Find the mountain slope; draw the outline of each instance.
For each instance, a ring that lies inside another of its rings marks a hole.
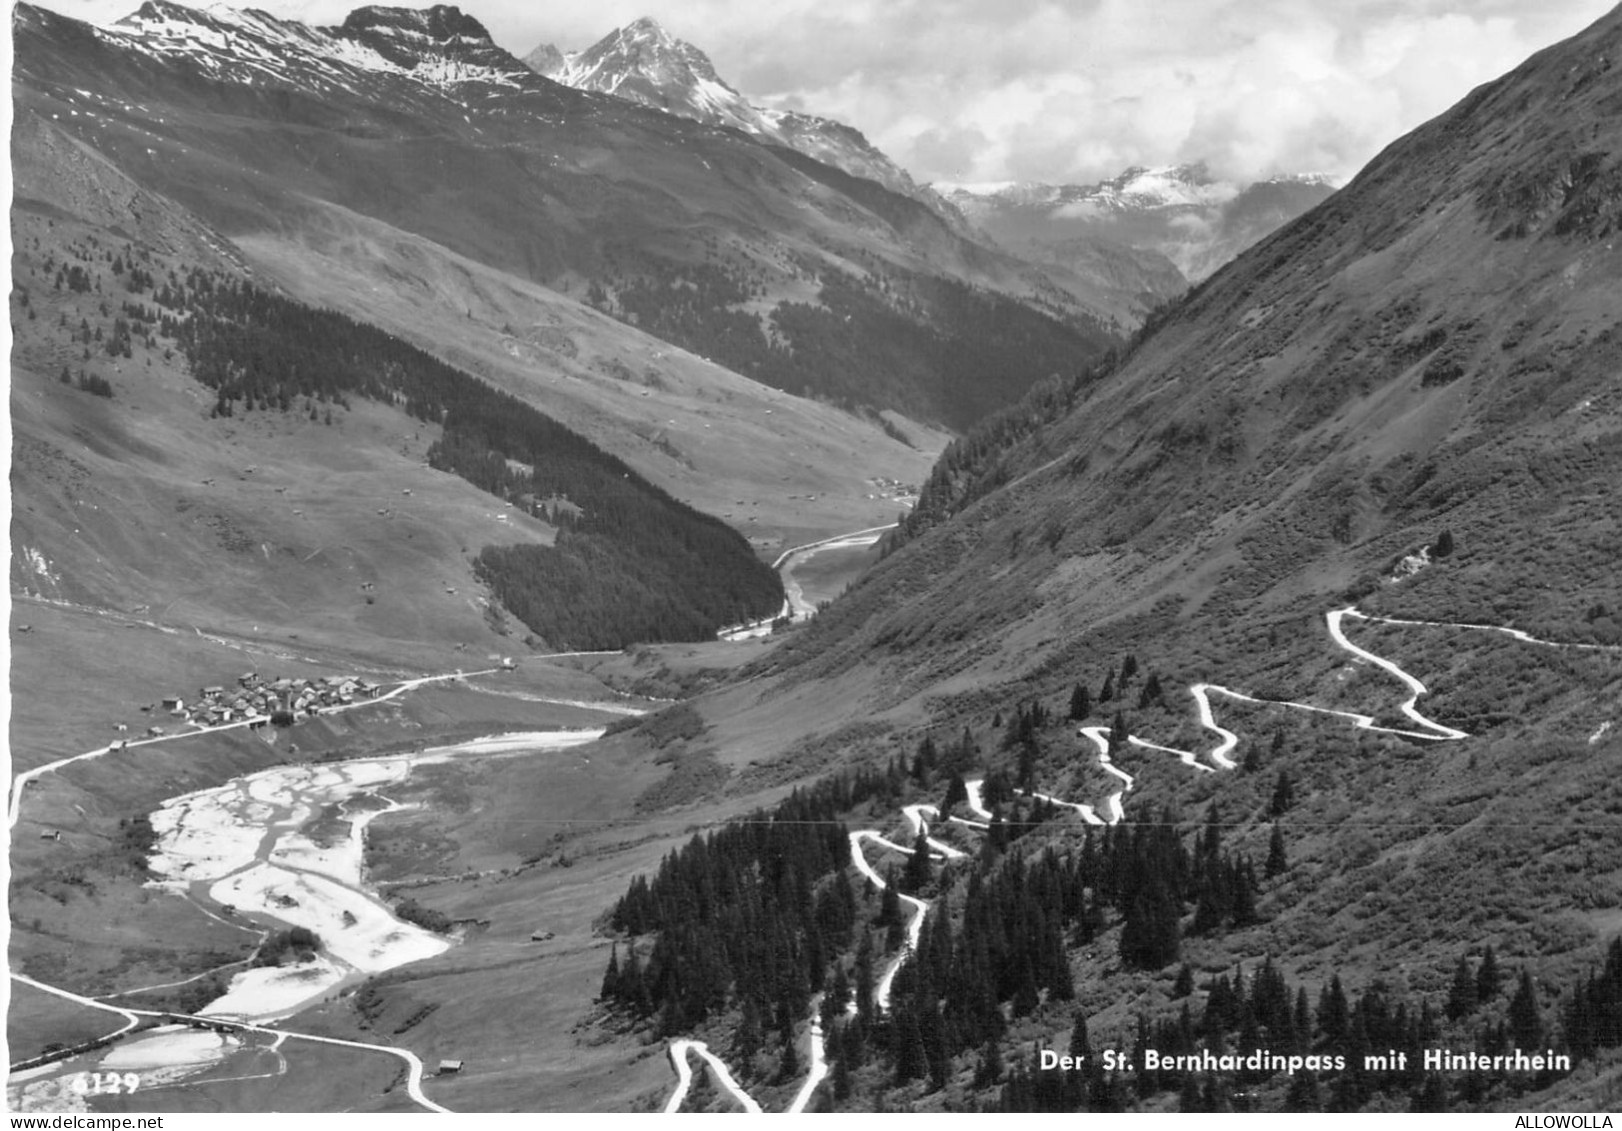
[[[1095,355],[1109,342],[1098,318],[1030,266],[962,239],[922,205],[873,186],[876,199],[859,198],[824,165],[815,176],[737,134],[551,83],[503,52],[456,9],[435,8],[422,15],[375,8],[358,10],[339,28],[324,29],[221,9],[206,13],[153,2],[120,28],[98,29],[24,6],[16,14],[19,117],[40,114],[94,146],[145,188],[176,200],[232,238],[268,234],[296,237],[311,212],[333,205],[432,241],[453,252],[555,290],[599,295],[601,308],[755,379],[849,404],[893,409],[962,428],[1066,362]],[[846,360],[813,317],[825,286],[849,297],[868,323],[936,340],[949,358],[978,331],[941,294],[969,293],[978,317],[1018,326],[1031,348],[1002,355],[995,370],[944,376],[919,362],[849,381]]]
[[[13,561],[13,582],[27,592],[101,605],[201,597],[219,623],[243,606],[256,618],[286,625],[301,604],[351,605],[333,590],[333,568],[374,589],[376,567],[353,549],[363,530],[383,542],[394,528],[409,543],[434,503],[462,493],[436,480],[447,474],[487,495],[484,544],[472,572],[547,645],[565,650],[663,638],[709,639],[723,625],[776,612],[783,601],[782,584],[737,531],[674,500],[594,445],[527,405],[372,327],[300,304],[246,282],[234,265],[214,269],[168,257],[70,221],[61,210],[36,204],[18,211],[16,274],[36,282],[38,300],[23,286],[16,296],[27,316],[15,335],[13,365],[19,444],[17,539],[28,551]],[[255,438],[299,450],[301,458],[246,464],[232,478],[257,485],[282,479],[277,500],[262,511],[200,471],[233,447],[251,452]],[[342,506],[354,527],[300,553],[318,527],[293,500],[312,510]],[[444,528],[429,538],[416,573],[462,572],[458,552],[446,553]],[[310,463],[347,473],[348,487],[314,498]],[[384,491],[392,473],[426,491]],[[379,522],[358,518],[357,497],[375,503]],[[500,609],[486,600],[482,620],[499,631]],[[188,431],[199,434],[198,452],[175,440]],[[116,488],[105,482],[121,463],[125,472]],[[430,471],[410,467],[414,447]],[[397,429],[399,453],[381,438]]]
[[[1050,519],[1062,524],[1053,554],[1014,554],[1015,571],[1035,577],[1079,559],[1141,562],[1156,573],[1189,578],[1180,588],[1260,606],[1298,599],[1289,586],[1350,584],[1462,507],[1526,529],[1495,472],[1591,447],[1603,467],[1620,408],[1605,376],[1617,348],[1615,312],[1607,296],[1616,279],[1617,137],[1604,107],[1614,79],[1581,46],[1550,50],[1387,149],[1339,194],[1241,256],[1164,315],[1116,372],[1071,390],[1040,428],[994,431],[947,454],[927,503],[964,513],[923,541],[962,542],[969,529],[1039,532]],[[1513,589],[1510,545],[1481,545],[1480,552],[1505,558],[1507,606],[1569,626],[1588,596],[1575,590],[1556,601]],[[1258,556],[1297,525],[1309,537],[1272,562]],[[1587,34],[1602,55],[1619,19],[1613,16]],[[1104,604],[1103,595],[1053,593],[1051,600]],[[923,557],[923,545],[886,563],[899,571]],[[1602,514],[1613,504],[1603,497],[1580,502]],[[1442,584],[1421,573],[1410,588]],[[995,491],[979,508],[963,501]]]
[[[940,464],[908,537],[857,588],[735,680],[609,737],[586,757],[459,765],[412,784],[402,877],[434,873],[413,895],[451,917],[490,924],[444,958],[312,1012],[300,1026],[466,1058],[470,1070],[434,1081],[431,1095],[456,1111],[663,1103],[674,1082],[626,969],[660,969],[671,1020],[695,1016],[753,1093],[784,1103],[820,1047],[836,1065],[816,1101],[842,1107],[1389,1109],[1615,1106],[1616,1050],[1553,1084],[1538,1074],[1344,1072],[1319,1076],[1048,1072],[1030,1067],[1042,1048],[1183,1050],[1263,1044],[1349,1058],[1425,1038],[1462,1050],[1571,1044],[1573,988],[1598,969],[1622,922],[1618,717],[1622,446],[1615,240],[1622,194],[1618,12],[1392,146],[1342,193],[1239,258],[1158,319],[1120,366],[1054,382],[968,436]],[[113,402],[57,380],[56,365],[83,360],[52,313],[104,318],[71,276],[57,293],[36,246],[69,220],[44,199],[56,167],[30,173],[13,314],[42,351],[18,381],[21,524],[55,543],[14,563],[14,585],[43,586],[63,560],[110,573],[168,540],[222,544],[233,573],[162,578],[174,597],[220,592],[239,646],[283,664],[305,644],[257,635],[261,607],[322,638],[328,665],[369,617],[346,566],[385,570],[398,651],[454,663],[446,644],[491,648],[428,571],[459,558],[457,542],[506,524],[454,480],[419,467],[427,442],[384,405],[336,416],[346,445],[324,442],[325,424],[256,409],[219,422],[193,379],[154,350],[107,362]],[[69,867],[110,842],[116,818],[284,756],[245,736],[228,745],[147,749],[43,782],[21,829],[15,953],[87,993],[188,977],[218,957],[171,969],[170,934],[136,932],[174,904]],[[232,658],[172,664],[193,633],[49,608],[39,630],[16,635],[29,759],[108,741],[106,721],[152,697],[153,669],[189,688]],[[245,254],[293,274],[312,265],[292,245],[373,241],[368,258],[498,307],[518,300],[423,237],[325,201],[314,222],[244,235]],[[421,744],[424,725],[501,691],[493,676],[406,709],[385,727],[295,732],[315,757]],[[288,589],[257,595],[260,522],[305,499],[324,501],[317,532],[288,549]],[[598,931],[633,870],[657,873],[680,922],[652,943],[630,899],[617,949]],[[619,679],[708,686],[708,657],[685,647],[602,660]],[[688,829],[782,800],[794,784],[845,765],[864,771],[788,799],[781,824],[755,819],[675,861]],[[399,1103],[385,1078],[352,1082],[337,1049],[313,1067],[293,1058],[288,1080],[337,1078],[323,1105]],[[202,256],[219,233],[134,185],[153,233]],[[902,865],[935,805],[961,818],[929,833],[966,858]],[[44,126],[70,172],[107,163],[75,136]],[[97,273],[129,235],[72,229]],[[397,525],[371,511],[409,473],[416,502]],[[306,604],[349,588],[350,619],[336,625]],[[727,1002],[726,960],[748,975],[761,1000]],[[23,88],[41,114],[103,107]],[[1011,795],[1020,778],[1066,803],[1059,813]],[[105,720],[68,692],[92,670]],[[120,201],[127,184],[110,175],[98,190],[74,208]],[[875,864],[909,889],[908,903],[880,895]],[[1450,986],[1462,965],[1472,992],[1455,1017]],[[824,1016],[810,1019],[814,980],[828,971]],[[1186,873],[1174,893],[1154,881],[1158,863]],[[893,989],[887,1021],[874,1013],[873,982]],[[120,927],[113,944],[77,924]],[[1351,603],[1386,620],[1334,615]],[[79,123],[85,139],[120,127]]]
[[[873,181],[896,193],[920,201],[958,233],[979,238],[959,208],[982,204],[977,198],[949,199],[930,186],[920,185],[850,125],[813,115],[757,107],[724,81],[701,49],[673,37],[653,19],[644,18],[614,31],[583,52],[565,54],[544,43],[524,58],[527,66],[570,87],[604,93],[707,124],[739,130],[767,144],[785,147],[857,178]],[[1070,238],[1063,249],[1036,242],[1004,241],[1003,245],[1040,266],[1051,281],[1083,303],[1129,327],[1137,325],[1146,313],[1183,290],[1186,282],[1157,251],[1135,249],[1091,232]]]
[[[1260,862],[1276,820],[1289,858],[1239,923],[1220,928],[1183,902],[1169,916],[1177,946],[1145,962],[1130,944],[1132,903],[1093,923],[1070,952],[1077,1008],[1048,999],[1039,1021],[1010,1027],[1004,1048],[1033,1049],[1080,1013],[1096,1047],[1126,1048],[1140,1023],[1178,1031],[1177,961],[1192,966],[1194,1015],[1217,1008],[1216,972],[1243,966],[1246,985],[1264,958],[1317,994],[1332,978],[1441,1019],[1454,966],[1489,947],[1531,980],[1516,1041],[1578,1042],[1569,988],[1604,959],[1622,908],[1622,787],[1614,779],[1622,674],[1622,576],[1614,567],[1622,526],[1622,420],[1618,237],[1622,194],[1620,10],[1469,97],[1385,151],[1345,189],[1219,271],[1153,324],[1118,368],[1048,389],[952,447],[939,465],[906,537],[854,590],[750,672],[756,679],[703,703],[717,745],[762,733],[765,718],[816,719],[816,704],[842,704],[846,728],[817,738],[855,765],[903,752],[890,776],[901,802],[937,803],[953,772],[1022,781],[1104,818],[1119,802],[1133,846],[1166,826]],[[1550,1079],[1489,1079],[1477,1087],[1443,1074],[1440,1095],[1461,1108],[1517,1109]],[[1340,1074],[1321,1098],[1340,1107],[1420,1104],[1419,1079],[1370,1085]],[[1081,821],[1048,817],[1021,856],[1032,869],[1048,847],[1074,865]],[[1505,1000],[1464,1023],[1437,1020],[1443,1044],[1490,1049]],[[1619,1065],[1613,1052],[1570,1078],[1575,1092],[1602,1104]],[[1276,1075],[1250,1101],[1275,1110],[1304,1102]],[[1017,1106],[1064,1101],[1039,1089],[1063,1076],[1030,1071]],[[783,774],[815,764],[791,739],[783,741]],[[948,866],[936,892],[955,923],[959,896]],[[1153,1109],[1160,1087],[1138,1074],[1135,1101]],[[883,1088],[903,1072],[899,1058],[864,1078]],[[915,1087],[886,1095],[886,1102],[937,1103]],[[944,1103],[967,1102],[965,1059]]]

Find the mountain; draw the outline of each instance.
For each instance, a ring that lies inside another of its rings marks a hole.
[[[959,234],[975,235],[958,203],[915,181],[854,128],[831,119],[755,106],[720,77],[708,56],[696,46],[676,38],[653,19],[644,18],[614,31],[584,51],[566,54],[549,44],[538,45],[523,61],[535,71],[574,88],[596,91],[714,126],[737,129],[766,144],[782,146],[923,203]],[[1072,238],[1062,253],[1039,243],[1003,242],[1012,251],[1039,264],[1050,282],[1125,329],[1135,327],[1146,313],[1182,292],[1187,282],[1160,253],[1089,233]]]
[[[7,1106],[61,1110],[87,1073],[160,1050],[170,1088],[92,1097],[98,1109],[547,1110],[818,1105],[847,1110],[1610,1110],[1622,1043],[1622,786],[1616,773],[1622,676],[1622,414],[1616,237],[1622,226],[1622,9],[1533,59],[1386,149],[1344,189],[1250,248],[1150,321],[1120,358],[1063,368],[950,445],[882,562],[812,621],[763,644],[681,643],[578,658],[525,652],[476,560],[483,545],[555,545],[575,516],[535,475],[583,450],[558,437],[518,455],[500,444],[554,402],[720,425],[693,463],[751,448],[761,468],[871,459],[885,432],[836,432],[843,413],[758,386],[641,332],[699,318],[706,275],[673,221],[706,216],[710,241],[798,256],[782,326],[837,309],[853,362],[900,324],[864,325],[882,300],[833,278],[834,261],[978,309],[925,267],[965,251],[914,203],[802,156],[509,70],[453,15],[363,17],[348,33],[153,9],[154,32],[105,32],[19,8],[13,146],[13,511],[11,959],[14,1056],[69,1056],[12,1076]],[[357,970],[267,1030],[146,1032],[249,970],[297,984],[334,971],[295,952],[352,941],[383,904],[449,931],[407,965]],[[390,696],[275,727],[175,734],[162,700],[269,672],[308,682],[362,670]],[[159,835],[225,804],[241,819],[187,824],[204,867],[299,869],[226,906],[209,879],[153,886]],[[577,750],[462,740],[544,726],[607,731]],[[346,921],[321,894],[347,859],[370,878]],[[686,533],[630,523],[687,577]],[[648,488],[609,462],[601,511]],[[374,315],[394,336],[297,303],[300,294]],[[1476,1069],[1429,1069],[1426,1050],[1511,1059]],[[282,917],[328,908],[323,940],[293,938]],[[663,303],[646,301],[658,254],[682,265]],[[616,270],[570,277],[561,266],[613,251]],[[630,232],[624,246],[593,242],[600,216]],[[1515,1049],[1574,1061],[1517,1069]],[[1080,1068],[1042,1070],[1061,1042]],[[754,189],[729,196],[706,163]]]
[[[310,233],[356,214],[527,282],[588,299],[590,305],[760,382],[856,408],[899,410],[930,422],[963,428],[1037,380],[1094,356],[1109,345],[1107,325],[1126,313],[1117,295],[1091,308],[1026,263],[965,239],[925,206],[797,153],[612,98],[562,87],[528,70],[456,9],[360,9],[336,28],[314,28],[249,12],[197,11],[154,1],[115,28],[93,28],[26,6],[17,12],[19,106],[83,137],[146,187],[176,200],[233,239],[252,238],[308,262]],[[369,255],[376,245],[358,242],[341,253]],[[387,326],[410,335],[415,324],[403,319]],[[327,296],[355,307],[361,295]]]
[[[1043,262],[1069,263],[1093,242],[1104,241],[1166,256],[1190,282],[1198,282],[1269,233],[1324,200],[1336,187],[1330,178],[1316,174],[1281,176],[1245,185],[1215,179],[1202,163],[1155,168],[1131,167],[1112,179],[1090,185],[1055,185],[1021,182],[936,186],[968,217],[1005,246]]]
[[[708,124],[738,129],[766,142],[789,147],[848,173],[880,183],[892,191],[924,201],[950,221],[960,221],[955,209],[926,187],[921,186],[852,127],[835,121],[790,111],[776,111],[756,107],[721,78],[703,50],[674,37],[655,20],[645,17],[612,32],[584,51],[565,54],[545,43],[523,58],[537,72],[573,88],[598,91]]]
[[[1189,635],[1176,652],[1212,675],[1227,632],[1237,661],[1264,667],[1275,663],[1242,628],[1314,617],[1311,606],[1354,597],[1379,608],[1423,610],[1434,619],[1518,624],[1549,638],[1611,643],[1616,584],[1593,555],[1617,519],[1615,495],[1597,486],[1615,467],[1618,410],[1608,377],[1619,343],[1610,292],[1619,267],[1608,251],[1622,203],[1616,180],[1622,138],[1605,110],[1619,80],[1605,61],[1622,29],[1622,14],[1612,14],[1576,39],[1549,49],[1386,149],[1341,191],[1239,256],[1152,322],[1119,367],[1037,396],[953,446],[934,470],[905,545],[806,634],[805,653],[825,651],[833,668],[863,655],[905,654],[913,688],[932,682],[921,657],[938,656],[942,671],[967,662],[966,639],[985,678],[1019,645],[1026,674],[1080,664],[1091,639],[1130,635],[1134,621]],[[1446,529],[1468,550],[1395,583],[1389,565]],[[1212,644],[1196,645],[1193,625],[1211,625]],[[998,577],[995,603],[985,598],[987,576]]]
[[[889,1022],[918,1036],[863,1046],[869,1002],[836,1028],[860,1107],[876,1086],[886,1106],[1169,1110],[1246,1103],[1251,1110],[1518,1110],[1543,1100],[1606,1104],[1622,1029],[1593,1040],[1591,990],[1616,983],[1622,888],[1617,692],[1622,691],[1622,495],[1618,231],[1622,231],[1621,9],[1490,83],[1383,151],[1343,189],[1241,254],[1148,324],[1120,364],[1044,388],[950,447],[886,557],[841,599],[746,672],[749,680],[694,700],[708,746],[735,754],[741,780],[779,783],[839,766],[848,827],[892,839],[866,857],[917,902],[911,950],[877,897],[857,905],[893,928],[889,943],[853,941],[854,965],[902,954]],[[1030,1064],[1069,1029],[1072,1052],[1138,1047],[1192,1054],[1249,1047],[1344,1051],[1349,1067],[1233,1078],[1222,1070],[1067,1074]],[[1390,1049],[1565,1049],[1572,1069],[1488,1075],[1379,1071],[1358,1056],[1375,1031]],[[703,934],[708,922],[657,929],[661,958]],[[648,890],[633,887],[615,910],[633,934]],[[1001,796],[991,822],[961,779]],[[675,863],[649,886],[655,900],[680,889]],[[758,767],[766,732],[778,735],[776,776]],[[1023,958],[987,959],[1015,938],[1035,940]]]

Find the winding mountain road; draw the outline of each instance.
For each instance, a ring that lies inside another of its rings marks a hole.
[[[1396,677],[1410,693],[1399,709],[1419,730],[1381,726],[1373,716],[1294,701],[1261,699],[1214,683],[1198,683],[1189,688],[1202,727],[1218,736],[1218,744],[1202,754],[1216,766],[1204,764],[1201,753],[1161,745],[1133,735],[1126,738],[1129,746],[1173,755],[1193,770],[1206,774],[1238,767],[1231,756],[1241,737],[1217,723],[1211,701],[1214,694],[1245,702],[1332,715],[1348,720],[1357,728],[1431,741],[1453,741],[1469,737],[1468,733],[1435,721],[1417,711],[1418,698],[1428,692],[1424,683],[1394,663],[1349,641],[1342,626],[1347,617],[1399,625],[1496,631],[1528,643],[1593,650],[1622,651],[1617,646],[1561,643],[1539,639],[1519,630],[1483,625],[1376,617],[1347,606],[1324,614],[1329,635],[1338,647]],[[1023,795],[1077,812],[1090,825],[1114,824],[1125,818],[1123,796],[1133,788],[1134,777],[1112,763],[1108,727],[1082,725],[1076,733],[1096,746],[1100,766],[1123,784],[1104,801],[1107,821],[1089,804],[1069,801],[1036,791],[1022,791]],[[904,893],[898,897],[913,909],[904,946],[885,968],[872,999],[881,1011],[889,1008],[894,979],[918,945],[930,904]],[[890,839],[879,829],[862,829],[848,833],[852,866],[881,891],[888,885],[863,852],[864,843],[909,856],[915,851]],[[929,836],[927,818],[940,819],[940,809],[925,802],[902,806],[901,814],[913,839],[923,833],[933,859],[965,858],[965,852]],[[789,1112],[800,1112],[828,1070],[821,1057],[822,1036],[817,1009],[812,1008],[813,1068]],[[995,815],[983,804],[983,779],[966,780],[967,808],[979,821],[950,815],[947,821],[985,832]],[[724,1073],[724,1069],[701,1043],[679,1041],[672,1045],[673,1061],[679,1046],[683,1051],[677,1066],[681,1082],[666,1111],[678,1110],[691,1076],[685,1064],[685,1049],[695,1047]],[[745,1095],[727,1071],[721,1079],[743,1103]],[[1595,735],[1593,742],[1609,727],[1608,722]],[[855,1013],[855,1003],[848,1004],[846,1013]]]
[[[1430,741],[1453,741],[1469,737],[1467,732],[1434,721],[1418,711],[1418,699],[1428,692],[1424,683],[1394,663],[1349,641],[1342,624],[1348,618],[1420,627],[1497,631],[1529,644],[1622,652],[1617,646],[1554,643],[1517,630],[1488,625],[1409,620],[1372,616],[1349,606],[1326,613],[1327,630],[1338,647],[1396,677],[1410,692],[1398,709],[1417,729],[1382,726],[1373,716],[1294,701],[1260,699],[1218,684],[1202,683],[1190,686],[1201,726],[1219,736],[1218,744],[1202,755],[1220,769],[1232,769],[1239,736],[1217,723],[1210,700],[1213,693],[1240,701],[1322,713],[1346,719],[1358,728]],[[442,1114],[450,1111],[426,1097],[421,1088],[425,1072],[421,1059],[407,1049],[295,1032],[231,1020],[229,1028],[275,1036],[275,1049],[287,1040],[301,1040],[393,1056],[406,1063],[406,1092],[421,1108]],[[693,1076],[688,1054],[697,1055],[713,1069],[716,1080],[746,1112],[761,1113],[761,1107],[737,1082],[727,1065],[700,1040],[674,1040],[668,1050],[679,1081],[664,1110],[678,1112],[689,1092]],[[26,790],[43,776],[76,763],[163,742],[248,726],[248,719],[229,724],[109,746],[53,761],[18,775],[12,784],[7,827],[17,827]],[[1124,818],[1124,795],[1133,788],[1133,776],[1112,764],[1108,728],[1084,725],[1077,734],[1095,745],[1101,767],[1124,784],[1104,801],[1108,822],[1089,805],[1030,791],[1027,796],[1074,810],[1089,824],[1116,823]],[[146,1018],[192,1017],[168,1011],[133,1009],[82,996],[13,972],[12,980],[85,1007],[119,1015],[124,1024],[91,1044],[105,1043],[126,1036]],[[888,1011],[894,980],[905,961],[917,948],[930,904],[911,895],[898,896],[913,909],[903,948],[887,966],[874,992],[874,1003]],[[811,1068],[787,1111],[801,1113],[828,1072],[819,1012],[814,1002],[808,1029]],[[852,866],[881,890],[887,885],[865,856],[864,843],[910,856],[914,850],[887,838],[878,828],[849,832]],[[900,812],[914,838],[923,833],[933,859],[965,858],[967,853],[929,835],[926,817],[941,818],[936,806],[920,803],[905,806]],[[328,710],[354,710],[392,699],[424,684],[497,673],[499,668],[407,679],[377,698]],[[995,816],[983,803],[981,778],[966,783],[968,809],[981,821],[949,816],[948,821],[983,831]],[[1128,736],[1128,745],[1174,755],[1195,771],[1216,772],[1195,753]],[[888,526],[798,546],[779,556],[779,565],[795,553],[836,544],[860,544],[850,540],[871,534],[875,541]],[[220,1018],[197,1018],[218,1025]]]
[[[667,1102],[664,1112],[670,1114],[679,1111],[691,1087],[693,1076],[688,1058],[689,1052],[694,1053],[710,1065],[717,1081],[750,1114],[763,1114],[761,1107],[735,1080],[726,1064],[711,1053],[704,1042],[687,1039],[672,1041],[668,1051],[673,1065],[678,1075],[678,1086]]]
[[[809,1041],[811,1062],[806,1079],[785,1113],[790,1114],[802,1114],[816,1089],[829,1073],[819,1012],[820,1000],[820,995],[813,1001],[811,1009],[812,1015],[809,1026]]]

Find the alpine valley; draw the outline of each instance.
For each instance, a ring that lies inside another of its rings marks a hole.
[[[155,0],[103,27],[22,3],[13,10],[11,753],[7,1107],[16,1112],[487,1111],[1594,1111],[1622,1100],[1622,67],[1622,8],[1487,85],[1382,152],[1342,188],[1308,175],[1236,185],[1199,166],[1129,170],[1101,185],[924,186],[845,124],[750,104],[695,47],[643,19],[574,54],[545,44],[520,60],[458,8],[358,8],[338,27]]]

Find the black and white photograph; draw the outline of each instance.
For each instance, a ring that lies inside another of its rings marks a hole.
[[[15,1127],[198,1131],[239,1114],[550,1115],[1067,1113],[1111,1127],[1141,1116],[1454,1113],[1481,1127],[1610,1129],[1622,1111],[1622,9],[1610,0],[480,0],[396,8],[333,0],[16,0],[9,19],[9,673],[4,1110]]]

